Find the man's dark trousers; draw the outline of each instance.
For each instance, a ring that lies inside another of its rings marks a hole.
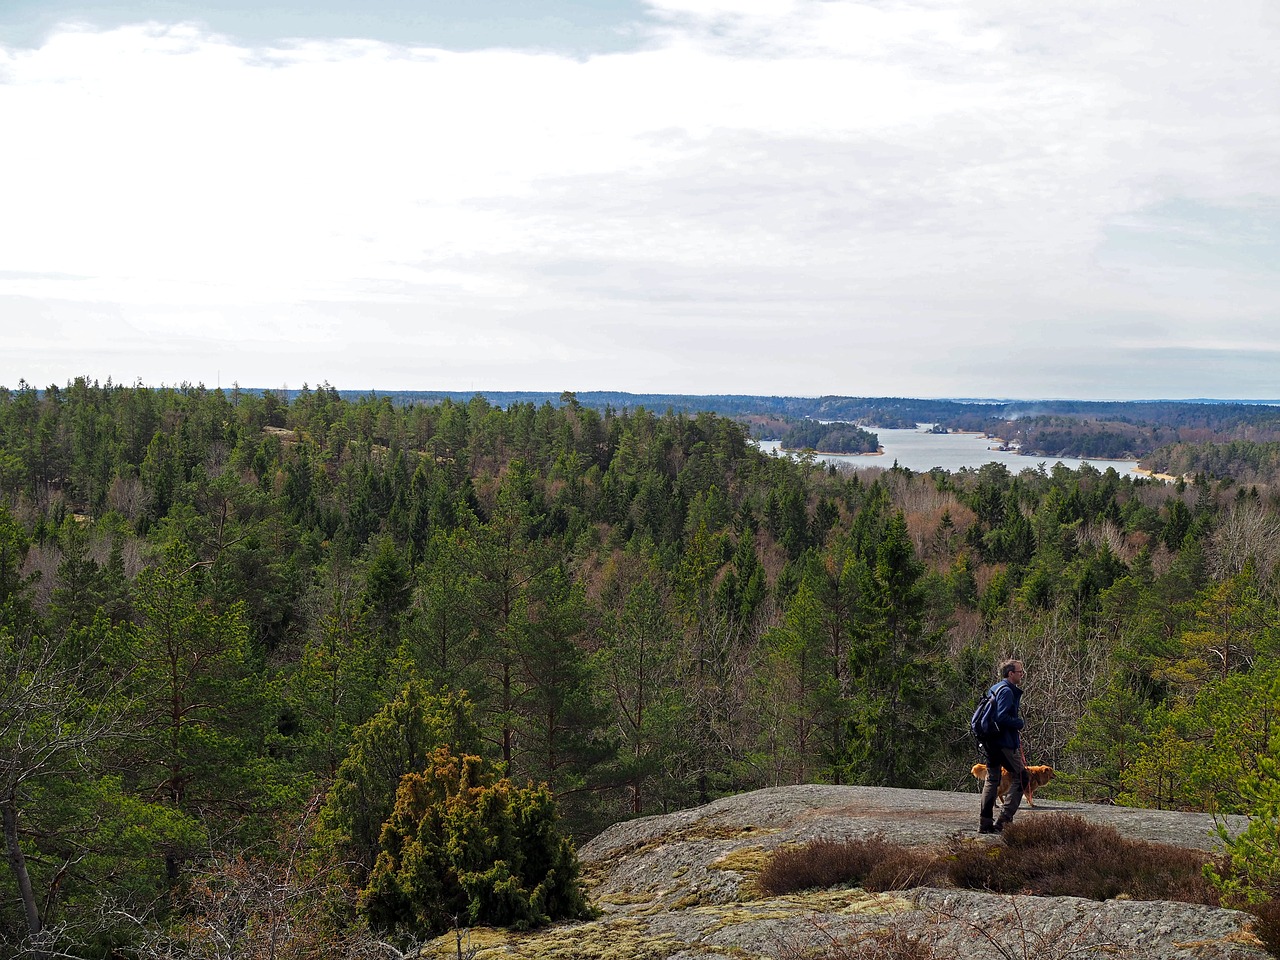
[[[1019,749],[1006,749],[993,744],[986,744],[985,749],[987,756],[987,777],[983,791],[980,818],[980,828],[996,826],[993,822],[994,809],[1002,774],[1002,767],[1011,772],[1011,786],[1004,803],[998,826],[1002,827],[1013,819],[1021,803],[1024,789],[1028,782],[1028,775]]]

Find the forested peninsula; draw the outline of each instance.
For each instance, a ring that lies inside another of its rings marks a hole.
[[[1046,794],[1169,810],[1254,814],[1255,822],[1214,868],[1224,903],[1271,902],[1280,884],[1275,718],[1280,681],[1280,505],[1271,450],[1221,444],[1243,430],[1260,443],[1271,409],[1157,412],[1142,431],[1202,432],[1168,462],[1189,476],[1172,483],[1083,467],[914,472],[894,467],[845,468],[760,454],[735,412],[585,402],[582,394],[523,400],[344,394],[327,385],[290,392],[129,386],[79,379],[62,387],[0,389],[0,803],[6,846],[0,956],[216,956],[225,942],[252,956],[287,936],[296,956],[382,956],[457,925],[493,923],[525,928],[587,914],[572,846],[616,822],[767,786],[806,783],[956,789],[975,760],[965,721],[1002,656],[1026,661],[1026,758],[1059,771]],[[1247,460],[1256,472],[1247,480],[1221,472]]]

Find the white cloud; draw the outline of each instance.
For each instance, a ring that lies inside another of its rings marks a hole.
[[[1222,284],[1239,318],[1276,317],[1280,282],[1215,266],[1211,274],[1139,250],[1149,210],[1189,197],[1196,206],[1183,222],[1157,222],[1157,230],[1196,232],[1194,209],[1276,202],[1280,156],[1278,14],[1271,3],[1227,0],[1208,14],[1192,0],[1153,7],[1091,0],[656,0],[651,43],[635,51],[583,59],[492,49],[467,54],[373,42],[309,42],[251,50],[184,24],[59,30],[41,49],[0,51],[0,125],[12,147],[0,152],[0,292],[5,336],[33,316],[70,318],[84,347],[64,375],[84,372],[93,363],[94,329],[115,326],[128,343],[194,336],[207,343],[254,345],[273,363],[292,362],[266,346],[295,339],[332,367],[289,375],[355,385],[425,386],[427,382],[385,383],[377,350],[432,343],[456,365],[513,376],[487,385],[554,389],[583,365],[611,371],[593,386],[715,391],[858,392],[849,370],[878,369],[875,393],[1009,393],[992,379],[966,385],[966,351],[995,343],[1029,361],[1086,330],[1102,351],[1124,320],[1153,323],[1179,344],[1224,321]],[[55,368],[64,343],[20,346],[0,364],[0,382],[26,375],[35,358]],[[662,336],[703,358],[663,363]],[[807,357],[808,369],[782,369],[776,358],[792,348]],[[1116,225],[1130,232],[1123,250],[1113,242]],[[350,349],[351,323],[369,350]]]

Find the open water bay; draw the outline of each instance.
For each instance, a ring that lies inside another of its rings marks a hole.
[[[999,441],[978,434],[966,433],[936,434],[929,432],[929,425],[922,425],[916,430],[867,428],[878,436],[883,453],[878,455],[818,454],[818,460],[860,467],[882,466],[889,469],[895,460],[903,467],[922,472],[938,467],[953,472],[966,468],[975,469],[989,462],[1003,463],[1013,473],[1036,468],[1043,463],[1048,470],[1058,462],[1071,469],[1077,469],[1086,462],[1101,472],[1112,466],[1122,475],[1140,476],[1137,461],[1092,460],[1034,457],[997,449]],[[761,450],[778,455],[783,455],[778,441],[760,441]]]

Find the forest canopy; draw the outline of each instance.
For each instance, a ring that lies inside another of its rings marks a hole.
[[[173,958],[202,937],[309,936],[319,952],[374,956],[379,937],[420,937],[441,929],[444,907],[529,925],[586,910],[575,884],[457,859],[458,883],[435,899],[402,899],[417,882],[396,837],[421,836],[429,795],[453,805],[459,832],[483,815],[514,857],[549,857],[562,880],[576,876],[568,839],[508,837],[504,810],[535,810],[535,821],[580,841],[620,818],[670,811],[757,787],[813,781],[952,789],[973,763],[965,719],[1003,656],[1026,661],[1027,759],[1059,770],[1052,787],[1084,800],[1240,814],[1275,808],[1274,718],[1280,693],[1280,509],[1264,451],[1251,478],[1200,471],[1173,483],[1089,468],[853,469],[762,455],[738,421],[714,413],[588,405],[571,393],[538,402],[344,396],[328,385],[294,393],[128,386],[79,379],[63,387],[0,389],[0,806],[6,839],[0,951],[105,955],[120,943]],[[1280,858],[1262,833],[1237,850],[1234,896],[1272,897]],[[1170,465],[1250,462],[1251,448],[1203,442]]]

